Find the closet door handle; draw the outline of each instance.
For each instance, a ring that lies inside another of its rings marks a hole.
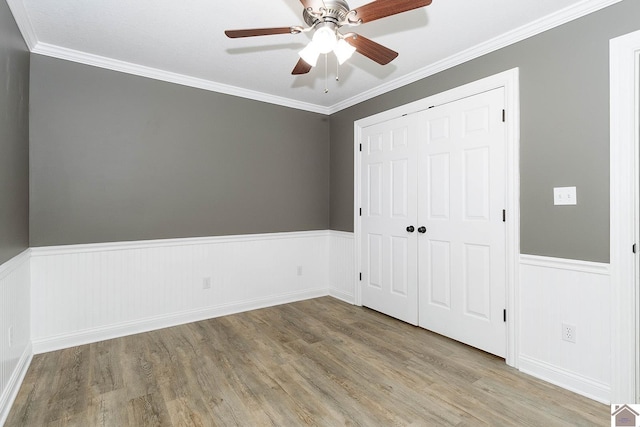
[[[423,234],[426,233],[427,230],[426,227],[422,226],[418,228],[418,232]]]
[[[411,225],[411,226],[406,227],[406,231],[410,233],[413,233],[415,230],[414,226]]]

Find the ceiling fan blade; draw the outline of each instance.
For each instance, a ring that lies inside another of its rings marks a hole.
[[[352,22],[360,22],[364,23],[369,22],[386,17],[430,5],[433,0],[377,0],[362,6],[351,11],[349,15],[349,20]]]
[[[388,64],[398,56],[398,53],[384,46],[358,34],[353,33],[346,36],[345,39],[349,44],[356,48],[357,52],[382,65]]]
[[[286,34],[294,34],[300,31],[296,31],[293,27],[277,27],[273,28],[250,29],[238,30],[226,30],[225,33],[229,38],[236,38],[249,37],[269,35]]]
[[[291,74],[294,75],[299,75],[308,73],[312,68],[312,66],[305,61],[301,58],[300,58],[298,62],[294,68]]]

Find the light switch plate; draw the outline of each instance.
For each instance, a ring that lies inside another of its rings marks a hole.
[[[576,187],[555,187],[554,190],[554,205],[576,205],[577,203]]]

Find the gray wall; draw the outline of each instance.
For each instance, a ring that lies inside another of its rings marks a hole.
[[[518,66],[521,73],[521,253],[605,262],[609,260],[609,105],[608,43],[611,38],[640,29],[640,1],[626,0],[611,7],[332,115],[330,121],[319,115],[203,91],[33,55],[31,70],[31,246],[60,244],[319,229],[353,231],[353,121]],[[553,207],[552,198],[553,186],[578,186],[578,207]]]
[[[30,218],[31,246],[169,238],[327,229],[329,224],[329,119],[325,116],[129,75],[33,54],[31,62],[31,213]]]
[[[609,262],[609,39],[640,29],[640,1],[626,0],[603,10],[526,40],[337,113],[331,116],[331,213],[330,228],[336,230],[353,231],[353,121],[516,67],[520,67],[521,121],[521,253],[603,262]],[[554,186],[577,186],[578,206],[553,207],[552,190]]]
[[[28,103],[29,97],[29,53],[6,2],[2,0],[0,4],[0,265],[27,248],[29,237],[28,223],[29,205],[29,159],[28,155],[29,131]]]

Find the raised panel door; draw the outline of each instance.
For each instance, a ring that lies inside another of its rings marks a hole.
[[[506,198],[505,127],[502,121],[503,89],[497,89],[421,112],[424,138],[419,144],[418,200],[419,224],[427,229],[419,238],[419,322],[420,326],[500,356],[506,354],[506,327],[503,317],[506,283],[506,231],[502,215]]]
[[[419,127],[412,117],[402,117],[397,119],[367,127],[362,130],[362,155],[361,159],[362,205],[361,227],[362,269],[361,295],[363,305],[415,325],[418,321],[417,266],[417,232],[407,232],[407,226],[416,226],[417,212],[416,188],[417,182],[417,131]]]

